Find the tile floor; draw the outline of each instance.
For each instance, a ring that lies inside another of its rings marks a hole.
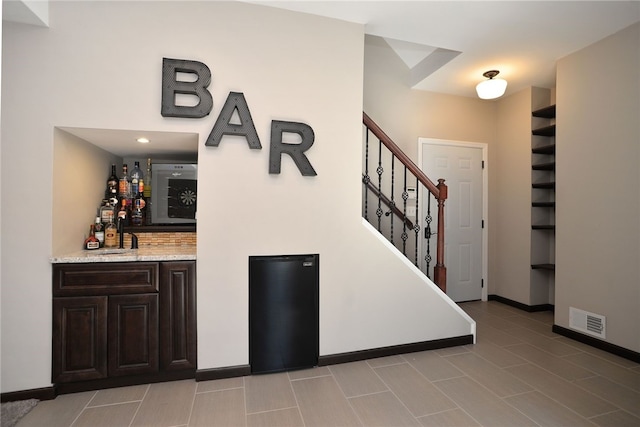
[[[201,382],[189,380],[62,395],[53,400],[41,402],[19,423],[18,427],[41,426],[108,427],[131,426],[418,426],[610,426],[615,427],[640,426],[640,365],[552,333],[553,316],[550,312],[528,313],[497,302],[472,302],[460,305],[477,321],[478,337],[477,344],[283,373]]]

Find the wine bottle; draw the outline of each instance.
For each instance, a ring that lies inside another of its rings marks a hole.
[[[95,220],[94,228],[95,236],[98,239],[99,243],[99,247],[104,247],[105,234],[104,227],[104,226],[101,221],[101,217],[97,216]]]
[[[99,249],[100,245],[98,240],[95,235],[95,233],[94,224],[90,224],[90,232],[89,237],[86,238],[84,244],[84,248],[87,250],[92,250]]]

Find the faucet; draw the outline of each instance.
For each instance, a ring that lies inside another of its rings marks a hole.
[[[129,233],[131,236],[131,249],[138,249],[138,237],[137,235],[133,233]]]
[[[123,220],[119,218],[117,224],[117,229],[119,236],[119,249],[124,249],[124,225]],[[138,249],[138,237],[136,234],[132,233],[127,233],[131,235],[131,249]]]
[[[124,249],[124,226],[122,218],[118,218],[117,225],[117,229],[119,236],[119,249]]]

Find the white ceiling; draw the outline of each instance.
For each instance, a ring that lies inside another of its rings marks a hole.
[[[68,127],[60,127],[60,129],[116,155],[125,158],[145,158],[150,157],[155,160],[165,160],[196,161],[198,149],[198,134],[196,133],[137,130],[105,129]],[[147,138],[151,142],[144,144],[136,141],[141,137]]]
[[[364,24],[366,34],[384,37],[411,69],[421,60],[427,58],[426,70],[418,70],[413,88],[430,91],[470,97],[475,97],[475,85],[483,79],[482,73],[492,69],[500,70],[500,76],[508,81],[507,94],[532,86],[551,88],[555,86],[555,65],[557,60],[608,36],[640,20],[640,1],[348,1],[344,0],[322,1],[281,1],[255,0],[254,3],[334,18]],[[447,62],[433,56],[447,51],[460,52]]]
[[[339,0],[317,1],[307,0],[289,1],[245,0],[249,2],[363,24],[366,34],[383,37],[412,71],[413,87],[417,89],[470,97],[475,97],[475,85],[483,79],[482,73],[491,69],[500,69],[500,76],[508,81],[507,95],[528,86],[555,87],[555,64],[558,59],[587,46],[640,20],[640,1],[357,1]],[[122,157],[178,158],[181,154],[197,153],[197,134],[186,134],[129,130],[113,130],[66,128],[64,130]],[[3,19],[45,26],[48,19],[47,1],[36,0],[3,0]],[[177,139],[190,147],[185,152],[173,152]],[[143,134],[151,139],[151,144],[138,144],[134,140]],[[603,78],[608,71],[607,64],[603,64]]]

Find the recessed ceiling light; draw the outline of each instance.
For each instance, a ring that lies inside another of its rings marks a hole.
[[[145,144],[150,142],[149,138],[141,137],[137,139],[137,142]]]

